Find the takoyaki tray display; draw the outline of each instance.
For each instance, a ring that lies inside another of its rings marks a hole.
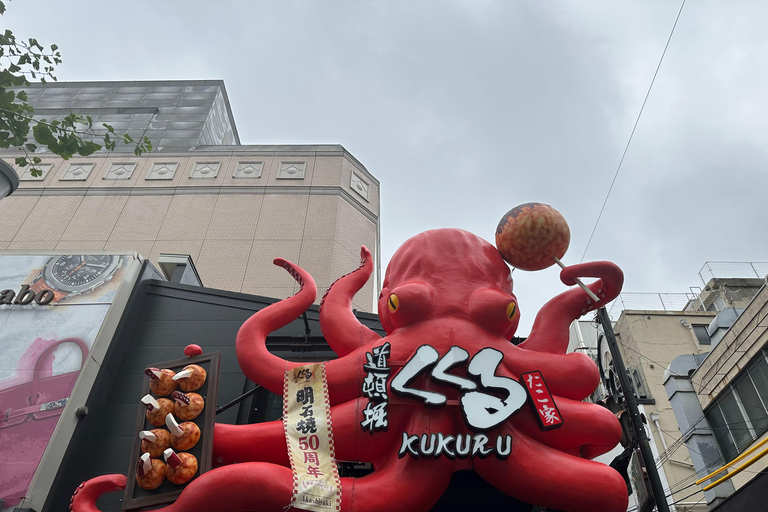
[[[138,411],[134,441],[122,509],[126,511],[173,502],[189,482],[212,468],[212,452],[220,353],[212,353],[154,364],[147,367],[141,394],[136,397]]]

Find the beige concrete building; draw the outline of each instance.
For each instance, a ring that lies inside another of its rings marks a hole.
[[[0,251],[136,251],[156,263],[161,253],[191,255],[204,286],[280,298],[293,294],[298,287],[288,273],[270,263],[278,256],[297,263],[311,273],[318,285],[318,300],[335,279],[359,267],[360,245],[366,245],[375,257],[375,274],[354,299],[354,308],[374,312],[380,285],[379,262],[379,182],[341,145],[260,146],[240,144],[222,81],[158,82],[58,83],[29,89],[29,100],[39,114],[49,120],[73,112],[94,116],[94,126],[106,121],[137,139],[146,134],[157,147],[153,152],[135,158],[129,148],[66,160],[41,152],[43,176],[38,179],[19,169],[21,184],[16,193],[0,202]],[[0,156],[11,162],[16,155],[6,152]]]
[[[647,420],[646,431],[651,441],[651,448],[672,510],[702,512],[709,510],[708,502],[720,497],[704,496],[699,487],[690,485],[703,473],[694,464],[685,442],[695,431],[682,431],[669,400],[665,384],[671,363],[679,356],[699,355],[701,360],[722,339],[730,324],[722,320],[729,314],[735,317],[747,306],[763,284],[755,267],[744,264],[752,277],[726,277],[738,273],[736,264],[722,265],[707,263],[700,273],[704,286],[691,289],[691,293],[671,294],[622,293],[609,308],[614,324],[614,331],[642,413]],[[607,344],[603,342],[598,352],[596,339],[601,334],[593,322],[581,321],[571,325],[569,351],[582,351],[600,359],[606,375],[612,366]],[[593,396],[593,400],[609,393],[602,385]],[[701,459],[701,453],[694,453],[695,458]],[[717,461],[705,461],[709,465]]]
[[[646,403],[638,405],[648,421],[647,428],[652,439],[652,447],[663,485],[668,491],[670,503],[675,503],[678,510],[705,511],[709,509],[702,493],[691,495],[697,489],[688,487],[696,473],[691,457],[684,443],[680,442],[682,434],[663,385],[664,372],[676,357],[685,354],[699,354],[709,351],[709,346],[697,340],[693,325],[707,326],[716,316],[716,312],[679,311],[623,310],[616,323],[615,332],[625,364],[635,386],[636,395]]]
[[[683,509],[671,505],[671,510],[687,510],[701,512],[709,510],[701,495],[683,499],[696,489],[684,488],[695,471],[685,445],[679,441],[680,433],[675,416],[667,400],[662,377],[670,362],[678,355],[706,352],[709,347],[699,344],[692,330],[693,325],[707,326],[717,314],[712,312],[691,312],[655,310],[622,310],[614,308],[614,314],[619,315],[613,327],[629,377],[634,387],[639,409],[647,420],[646,429],[662,484],[669,494],[668,503],[686,503]],[[603,334],[594,322],[579,321],[573,323],[570,329],[569,351],[581,351],[601,360],[605,375],[609,376],[612,369],[611,356],[604,338],[598,349],[597,338]],[[589,400],[596,401],[609,395],[611,391],[601,384]],[[604,456],[598,460],[608,464],[623,451],[619,445],[608,457]],[[630,498],[629,510],[637,510],[637,491]],[[633,295],[631,302],[641,305],[645,300],[635,294],[626,294]],[[645,301],[650,305],[654,302],[652,297],[647,297]]]

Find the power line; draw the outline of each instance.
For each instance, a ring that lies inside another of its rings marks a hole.
[[[622,155],[605,198],[583,254],[581,260],[583,262],[596,230],[606,205],[611,192],[621,168],[627,153],[647,101],[664,58],[682,11],[685,4],[685,0],[683,0],[663,51],[637,117]]]

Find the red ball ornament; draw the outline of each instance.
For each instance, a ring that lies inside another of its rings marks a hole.
[[[564,217],[554,207],[544,204],[535,202],[522,204],[512,209],[503,216],[497,227],[495,241],[498,249],[506,261],[515,268],[528,271],[541,270],[555,264],[555,258],[561,259],[568,249],[570,238],[570,230]]]
[[[190,344],[186,346],[184,350],[184,354],[189,357],[192,357],[200,355],[203,353],[202,349],[199,345],[195,344]]]

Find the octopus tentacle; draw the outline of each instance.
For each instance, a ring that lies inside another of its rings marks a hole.
[[[516,378],[523,373],[533,371],[541,371],[549,389],[552,394],[575,400],[581,400],[590,395],[598,385],[600,377],[597,366],[590,357],[582,353],[554,354],[521,349],[517,346],[509,345],[498,348],[505,354],[501,367],[510,372],[512,377]]]
[[[255,510],[281,512],[287,509],[293,493],[293,479],[291,469],[273,464],[257,462],[250,462],[220,467],[203,474],[188,485],[173,504],[156,510],[166,512],[243,512]]]
[[[236,338],[236,351],[241,369],[247,377],[275,394],[282,395],[284,372],[305,364],[285,360],[271,353],[266,346],[266,337],[272,332],[298,318],[313,302],[316,296],[316,285],[310,274],[300,267],[278,257],[274,263],[285,268],[297,281],[302,287],[295,295],[258,311],[242,324]],[[360,392],[359,371],[364,361],[364,349],[358,349],[355,353],[326,363],[326,371],[330,391],[329,400],[331,406],[356,398]]]
[[[453,470],[453,462],[445,458],[415,460],[409,457],[397,459],[397,450],[393,450],[393,454],[381,467],[370,474],[360,478],[342,478],[342,501],[341,510],[345,511],[364,510],[368,512],[389,512],[395,510],[405,512],[419,512],[431,509],[440,498],[449,484]]]
[[[332,418],[337,459],[347,461],[373,462],[388,456],[392,449],[401,439],[401,432],[405,429],[411,410],[401,414],[396,408],[408,407],[411,409],[415,406],[390,405],[389,426],[387,431],[375,433],[376,442],[365,442],[373,439],[370,433],[362,430],[359,423],[364,420],[363,411],[369,399],[359,398],[334,407],[332,411]],[[213,460],[217,466],[234,463],[251,462],[267,462],[289,467],[289,461],[285,445],[285,436],[282,421],[274,421],[262,423],[243,425],[216,424],[214,433]]]
[[[293,476],[291,468],[260,462],[250,462],[217,468],[201,475],[187,486],[172,505],[156,510],[166,512],[245,512],[257,509],[262,512],[282,512],[297,509],[287,507],[293,495]],[[382,469],[362,478],[342,478],[342,510],[365,510],[369,512],[399,510],[406,512],[417,512],[429,509],[440,497],[450,481],[452,470],[450,462],[445,459],[418,461],[406,458],[387,465]],[[95,505],[97,495],[88,495],[88,502],[75,496],[72,512],[99,512]],[[429,472],[423,470],[425,464],[431,467]]]
[[[75,512],[99,512],[96,503],[97,498],[103,494],[114,491],[125,489],[127,479],[125,475],[119,474],[111,474],[107,475],[102,475],[81,483],[75,491],[70,501],[69,510]]]
[[[214,463],[218,466],[229,464],[247,462],[266,462],[289,467],[289,459],[286,449],[285,434],[282,420],[244,425],[235,425],[216,423],[214,429],[213,457]]]
[[[282,394],[284,371],[299,364],[289,362],[270,353],[266,346],[266,337],[273,331],[286,325],[297,318],[314,302],[316,295],[316,286],[312,277],[300,267],[281,258],[276,258],[273,264],[284,267],[301,286],[300,290],[293,296],[269,306],[257,312],[244,322],[238,332],[236,339],[236,351],[241,369],[248,378],[276,394]]]
[[[389,427],[398,434],[394,445],[387,445],[389,454],[379,461],[374,461],[374,472],[361,478],[342,479],[342,511],[364,510],[368,512],[388,512],[395,510],[406,512],[420,512],[431,509],[440,498],[448,486],[456,463],[446,457],[413,459],[409,455],[399,459],[397,447],[404,431],[416,434],[440,432],[456,432],[454,417],[435,410],[416,414],[405,415],[407,424]]]
[[[359,322],[352,311],[352,300],[354,296],[367,282],[373,269],[373,263],[370,251],[363,245],[361,251],[361,263],[358,268],[335,281],[327,290],[320,303],[320,323],[321,329],[329,345],[340,358],[356,349],[380,338],[380,336]]]
[[[608,465],[579,458],[556,450],[531,439],[512,426],[505,425],[502,430],[513,435],[512,451],[507,462],[492,457],[475,461],[474,469],[486,481],[504,493],[534,504],[574,512],[622,512],[626,510],[628,501],[626,484],[621,476]],[[600,492],[594,492],[594,485],[584,485],[590,482],[600,482]]]
[[[557,406],[564,422],[562,426],[555,431],[542,431],[539,427],[533,412],[530,408],[525,408],[514,416],[514,423],[521,431],[533,439],[552,448],[585,458],[591,459],[611,450],[619,443],[621,436],[621,428],[615,416],[607,409],[598,405],[594,404],[570,400],[558,397]]]
[[[577,277],[595,277],[599,280],[586,286],[601,299],[597,304],[580,288],[571,289],[555,297],[545,304],[537,315],[529,337],[520,347],[529,350],[553,353],[565,353],[568,342],[568,329],[572,321],[587,313],[607,303],[620,293],[623,282],[623,271],[612,262],[593,262],[570,266],[562,270],[560,276],[563,283],[570,286],[575,285]]]
[[[292,496],[292,472],[290,468],[266,463],[252,462],[250,463],[236,464],[214,469],[201,475],[187,486],[172,505],[156,510],[166,512],[240,512],[253,511],[255,506],[261,511],[285,512]],[[126,476],[122,475],[104,475],[85,482],[74,494],[70,508],[71,512],[100,512],[96,505],[96,499],[102,494],[116,489],[115,485],[121,476],[124,489]]]

